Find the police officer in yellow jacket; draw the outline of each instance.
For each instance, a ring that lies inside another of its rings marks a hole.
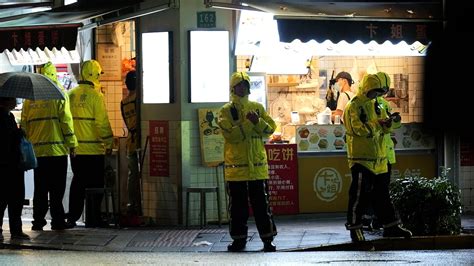
[[[25,132],[27,137],[33,144],[38,163],[38,167],[34,169],[34,186],[32,230],[37,230],[41,231],[46,223],[45,217],[49,206],[52,219],[51,224],[51,230],[61,230],[65,229],[65,215],[62,201],[64,196],[67,176],[68,154],[75,155],[75,149],[78,145],[74,132],[72,116],[70,112],[67,94],[65,100],[25,100],[23,106],[21,118],[21,125]],[[40,68],[40,73],[46,76],[60,87],[62,87],[57,78],[57,72],[55,67],[50,61]],[[48,202],[48,193],[49,195],[49,205]]]
[[[388,192],[388,184],[384,179],[388,170],[387,152],[384,140],[384,135],[390,132],[392,125],[392,119],[387,114],[378,108],[375,98],[386,93],[388,89],[388,85],[376,75],[368,74],[363,79],[357,95],[347,105],[344,113],[345,123],[348,161],[352,176],[352,181],[349,192],[349,197],[346,228],[350,231],[351,239],[356,242],[365,240],[362,230],[362,216],[370,202],[374,202],[374,211],[384,228],[384,236],[388,237],[395,236],[411,237],[411,232],[401,227]],[[376,199],[371,200],[370,195]]]
[[[103,188],[104,184],[104,175],[105,153],[110,154],[113,142],[113,134],[108,117],[103,94],[94,88],[100,85],[99,79],[102,72],[102,68],[98,62],[94,60],[88,60],[83,63],[81,67],[81,75],[82,79],[77,87],[71,90],[69,94],[71,110],[74,122],[74,129],[79,145],[76,150],[76,156],[71,160],[74,177],[73,177],[70,190],[68,219],[67,223],[68,227],[74,227],[83,212],[85,192],[85,188]],[[86,225],[88,227],[95,227],[105,225],[101,218],[100,208],[103,197],[94,197],[89,208],[95,212],[89,214]]]
[[[261,104],[247,100],[250,93],[250,77],[244,72],[236,72],[232,74],[230,82],[231,100],[220,109],[218,123],[225,139],[225,149],[224,153],[225,163],[225,177],[229,196],[230,232],[233,242],[228,247],[228,251],[239,251],[245,249],[248,229],[247,224],[249,213],[248,204],[250,200],[259,234],[264,244],[264,251],[271,252],[277,249],[272,242],[274,237],[277,233],[269,204],[267,180],[268,180],[268,168],[266,152],[264,146],[263,138],[268,138],[274,131],[277,126]]]

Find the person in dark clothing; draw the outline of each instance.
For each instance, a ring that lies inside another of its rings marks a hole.
[[[10,111],[14,109],[16,105],[16,98],[12,98],[0,97],[0,170],[1,174],[0,199],[0,210],[2,213],[2,219],[0,219],[0,233],[2,232],[1,226],[3,225],[3,215],[8,205],[8,213],[11,238],[15,239],[29,239],[29,236],[22,231],[22,226],[21,215],[23,206],[23,202],[25,194],[24,179],[24,172],[20,165],[21,152],[20,151],[20,141],[22,134],[16,123],[14,115]],[[0,238],[4,236],[0,234]]]

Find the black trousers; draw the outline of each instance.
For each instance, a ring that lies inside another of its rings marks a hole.
[[[269,204],[267,180],[257,180],[255,181],[231,181],[227,182],[227,190],[229,197],[229,205],[230,219],[229,228],[231,237],[235,240],[247,238],[248,228],[247,223],[249,215],[249,199],[254,215],[256,224],[260,237],[264,241],[273,240],[277,233],[271,210]]]
[[[390,174],[387,173],[376,175],[360,164],[356,164],[351,168],[352,182],[349,191],[349,198],[347,214],[347,229],[356,229],[362,227],[362,215],[366,213],[368,205],[372,203],[375,214],[380,222],[385,227],[389,227],[400,223],[390,198],[389,192]]]
[[[79,219],[84,209],[85,189],[88,188],[104,188],[104,171],[105,155],[77,155],[71,159],[71,164],[74,175],[71,184],[69,202],[69,206],[68,221],[75,222]],[[91,206],[86,206],[93,210],[92,217],[88,217],[88,220],[94,223],[100,221],[101,217],[101,205],[103,196],[96,196],[92,197]]]
[[[0,220],[0,230],[3,223],[3,216],[6,208],[8,207],[10,233],[15,234],[22,232],[22,223],[21,216],[23,207],[23,203],[25,195],[24,175],[24,171],[15,167],[5,166],[7,167],[2,166],[0,169],[1,177],[2,175],[0,190],[0,212],[2,213],[2,217]]]
[[[34,171],[34,186],[33,209],[33,225],[36,226],[43,227],[46,223],[45,217],[49,206],[52,219],[51,224],[53,226],[63,226],[65,219],[65,215],[62,201],[65,193],[67,174],[67,156],[53,156],[49,157],[37,157],[38,166]],[[49,205],[48,202],[48,193],[49,195]]]

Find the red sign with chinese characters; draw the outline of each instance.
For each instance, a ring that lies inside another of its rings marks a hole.
[[[150,150],[149,154],[150,176],[169,177],[169,121],[149,121]]]
[[[36,47],[43,49],[47,47],[51,50],[54,46],[58,49],[64,47],[69,50],[74,50],[76,45],[77,33],[77,28],[83,25],[81,24],[69,24],[67,25],[51,25],[28,27],[15,27],[3,29],[0,29],[0,51],[7,49],[11,50],[14,49],[18,50],[22,49],[26,50],[29,48],[36,49]]]
[[[298,175],[297,152],[297,148],[296,144],[269,144],[265,146],[267,154],[269,167],[269,189],[270,203],[274,214],[295,214],[299,213],[298,188]]]

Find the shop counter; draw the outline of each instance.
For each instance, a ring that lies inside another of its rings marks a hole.
[[[347,208],[348,192],[351,181],[351,175],[347,160],[345,137],[345,130],[343,125],[304,125],[296,127],[296,140],[298,163],[298,183],[299,213],[333,212],[345,212]],[[405,124],[391,134],[395,144],[397,162],[392,169],[392,179],[407,176],[417,176],[434,177],[436,172],[435,138],[424,133],[419,124]]]

